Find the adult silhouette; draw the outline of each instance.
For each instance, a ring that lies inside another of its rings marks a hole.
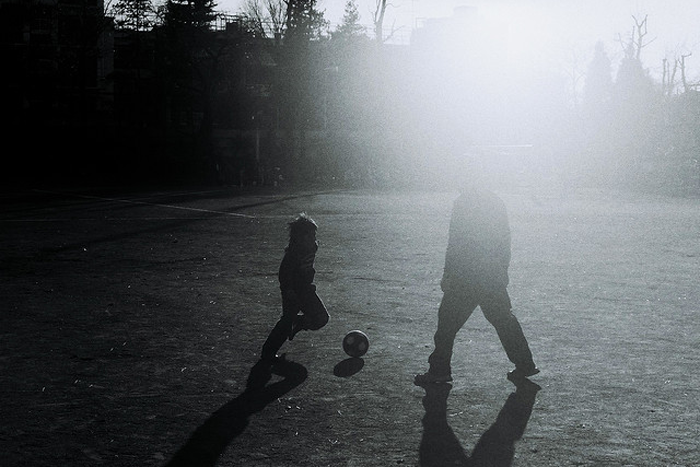
[[[478,169],[461,175],[459,181],[460,195],[454,202],[449,228],[449,236],[441,285],[443,296],[439,307],[437,329],[434,335],[434,350],[429,357],[429,371],[415,376],[415,384],[452,382],[451,363],[455,338],[478,305],[485,317],[495,328],[508,358],[516,367],[508,376],[513,382],[539,373],[520,323],[512,312],[511,302],[507,289],[509,281],[508,272],[511,256],[511,235],[506,208],[502,200],[494,193],[484,187],[479,179]]]

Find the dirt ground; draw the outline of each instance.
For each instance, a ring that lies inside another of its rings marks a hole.
[[[453,363],[454,385],[425,389],[412,385],[413,374],[425,370],[435,326],[450,209],[455,193],[312,192],[247,192],[226,188],[195,191],[27,190],[0,193],[1,390],[0,462],[1,466],[393,466],[700,466],[699,337],[700,201],[696,199],[643,198],[602,193],[576,193],[564,198],[548,194],[501,193],[509,209],[513,233],[510,295],[542,373],[532,378],[541,391],[517,390],[504,376],[511,369],[494,331],[478,311],[459,334]],[[257,371],[260,346],[281,312],[276,274],[286,241],[286,222],[304,210],[320,224],[316,283],[333,318],[322,331],[302,333],[283,347],[287,360],[269,377]],[[370,351],[360,360],[349,359],[340,348],[343,335],[351,329],[363,329],[371,339]]]

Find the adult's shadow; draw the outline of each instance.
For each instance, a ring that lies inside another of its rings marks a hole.
[[[218,459],[230,443],[246,429],[250,416],[264,409],[267,405],[301,384],[307,377],[307,370],[303,365],[282,359],[273,366],[260,361],[252,368],[248,378],[246,390],[240,395],[217,410],[198,428],[194,432],[185,445],[181,447],[165,467],[172,467],[197,466],[202,467],[215,466]],[[267,385],[273,374],[284,377],[281,381]]]
[[[423,420],[423,433],[419,450],[419,466],[424,467],[441,467],[448,466],[479,467],[483,466],[496,467],[508,467],[512,465],[515,451],[515,444],[522,436],[530,417],[537,393],[541,388],[533,382],[526,380],[518,384],[516,391],[510,394],[492,426],[483,434],[470,454],[465,451],[447,421],[447,399],[452,386],[448,384],[431,384],[423,386],[426,392],[423,402],[425,413]]]

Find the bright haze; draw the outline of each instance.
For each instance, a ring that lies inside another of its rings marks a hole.
[[[514,177],[525,169],[538,172],[538,176],[551,178],[553,164],[560,173],[570,173],[582,169],[571,165],[582,148],[586,147],[588,160],[600,157],[597,172],[615,180],[615,168],[605,163],[609,155],[628,151],[633,157],[654,159],[643,121],[635,133],[622,128],[616,133],[610,130],[617,122],[604,123],[609,116],[602,112],[588,117],[586,131],[578,131],[580,124],[571,117],[573,109],[580,109],[587,75],[597,44],[601,44],[610,64],[609,74],[613,80],[624,55],[625,45],[634,39],[635,26],[645,25],[640,58],[644,68],[657,83],[661,81],[664,59],[672,63],[682,56],[686,58],[686,73],[689,83],[700,83],[700,0],[519,0],[394,0],[388,5],[384,25],[384,34],[393,34],[389,43],[410,46],[410,60],[404,73],[397,73],[391,87],[397,88],[393,107],[402,108],[394,122],[401,133],[395,137],[411,150],[420,147],[416,135],[439,144],[417,150],[424,158],[414,162],[422,170],[449,168],[455,153],[470,148],[476,153],[491,152],[485,159],[497,161],[499,174],[508,166]],[[345,0],[320,0],[317,5],[334,27],[343,17]],[[363,23],[369,32],[377,0],[355,0]],[[240,11],[241,0],[219,0],[218,10],[234,13]],[[621,115],[635,118],[642,113],[630,107]],[[583,137],[592,138],[594,143],[576,140]],[[629,142],[620,137],[621,133],[629,137]]]
[[[512,53],[517,54],[546,56],[558,60],[575,49],[580,54],[590,56],[595,42],[602,41],[611,55],[622,54],[618,39],[628,37],[634,24],[633,16],[641,20],[648,16],[648,41],[643,58],[652,74],[661,69],[661,59],[694,52],[696,56],[687,63],[696,76],[700,76],[700,1],[694,0],[473,0],[397,0],[388,3],[385,24],[386,33],[394,27],[396,40],[408,42],[413,29],[423,24],[426,19],[451,17],[457,8],[464,6],[477,7],[485,27],[509,41]],[[340,23],[344,10],[345,0],[319,0],[318,7],[332,24]],[[376,0],[356,0],[362,23],[369,26],[376,8]],[[240,11],[243,0],[218,0],[218,9],[232,13]]]

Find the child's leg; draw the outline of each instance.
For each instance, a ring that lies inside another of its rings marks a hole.
[[[328,323],[330,316],[325,306],[322,301],[314,291],[302,295],[301,300],[301,311],[303,312],[303,316],[300,321],[300,328],[306,330],[317,330],[323,327]]]
[[[284,343],[292,333],[292,329],[297,319],[297,314],[299,310],[299,306],[295,301],[283,299],[283,311],[282,315],[270,333],[262,349],[262,358],[273,358]]]
[[[285,314],[284,313],[270,333],[262,348],[262,354],[261,356],[263,359],[274,358],[281,347],[287,339],[291,331],[293,323],[294,317]]]

